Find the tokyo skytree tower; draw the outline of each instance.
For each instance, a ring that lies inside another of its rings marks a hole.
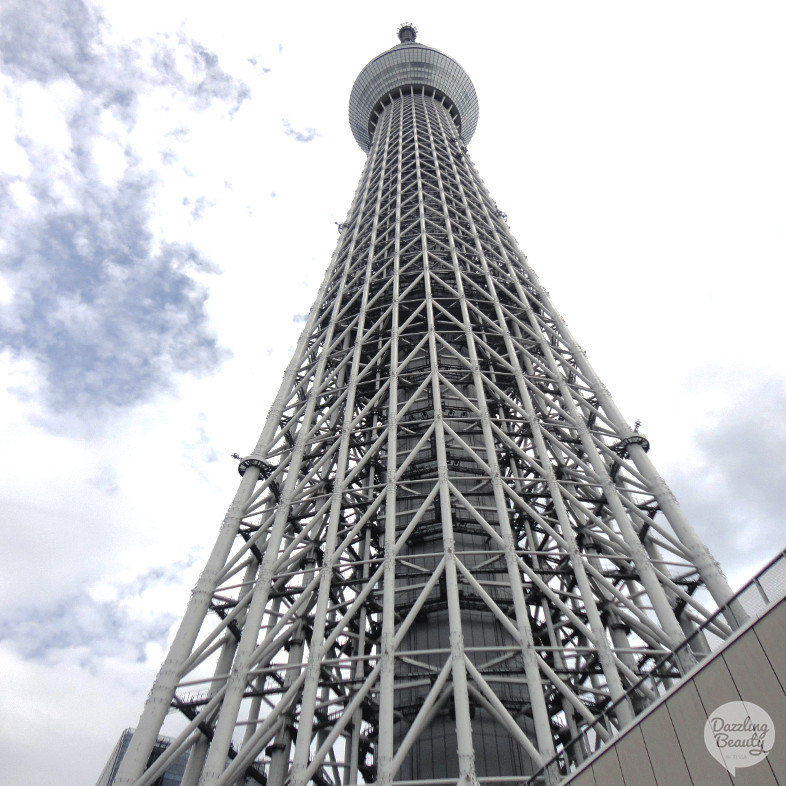
[[[701,636],[669,660],[668,655],[712,614],[702,603],[723,605],[733,593],[648,457],[647,439],[625,421],[528,264],[466,152],[479,118],[476,92],[466,73],[450,56],[415,42],[415,27],[402,25],[399,44],[372,60],[359,74],[350,96],[351,132],[368,157],[334,254],[256,448],[238,465],[242,479],[148,700],[115,784],[152,784],[183,752],[190,752],[182,784],[206,786],[252,783],[295,786],[376,783],[527,783],[571,738],[597,721],[594,736],[600,746],[658,697],[639,678],[657,668],[664,683],[676,680],[707,652]],[[182,719],[179,733],[158,760],[151,756],[165,718],[173,711]],[[717,636],[731,633],[723,618],[711,624]]]

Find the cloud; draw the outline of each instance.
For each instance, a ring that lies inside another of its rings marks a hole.
[[[175,614],[155,612],[155,593],[162,593],[179,584],[183,574],[195,561],[192,556],[172,565],[154,567],[128,581],[97,584],[25,609],[7,608],[0,613],[0,642],[27,660],[54,663],[77,660],[82,668],[92,669],[105,657],[144,663],[150,643],[164,648],[171,626],[176,620]]]
[[[64,1],[33,0],[25,3],[20,2],[5,4],[0,17],[0,53],[5,69],[42,82],[62,79],[66,74],[84,88],[98,76],[94,68],[97,53],[93,45],[99,36],[102,22],[100,14],[84,2],[68,0]]]
[[[273,67],[269,64],[275,57],[280,56],[283,50],[283,46],[279,44],[274,48],[271,46],[267,46],[264,51],[245,59],[254,69],[256,76],[272,73]]]
[[[267,74],[271,72],[272,68],[264,66],[259,65],[258,59],[254,57],[247,58],[247,62],[251,64],[256,70],[258,65],[260,67],[254,73],[261,74]]]
[[[313,128],[306,128],[305,131],[299,131],[293,128],[291,124],[288,120],[283,120],[283,124],[285,129],[285,135],[292,137],[298,142],[305,143],[310,142],[320,135],[317,129]]]
[[[786,464],[786,382],[778,378],[766,378],[753,381],[737,381],[736,387],[731,379],[724,379],[724,385],[734,392],[725,408],[712,412],[709,422],[701,426],[697,432],[697,442],[713,472],[717,474],[729,491],[743,503],[746,509],[756,516],[776,518],[781,516],[783,508],[780,498],[783,481],[783,469]]]
[[[185,95],[189,96],[195,108],[206,109],[216,100],[222,101],[231,107],[230,113],[234,114],[243,102],[251,96],[250,88],[244,83],[235,79],[220,68],[218,56],[181,32],[174,36],[170,35],[135,43],[143,43],[150,54],[151,63],[158,73],[160,83],[174,88]]]
[[[205,464],[214,464],[220,459],[220,454],[211,441],[207,431],[207,417],[204,412],[200,412],[197,417],[196,432],[193,439],[184,445],[185,454],[194,472],[204,478],[203,468]]]
[[[218,347],[205,310],[207,289],[192,278],[190,273],[216,269],[189,245],[165,244],[155,254],[150,235],[144,232],[144,188],[132,182],[124,184],[112,198],[94,203],[89,210],[57,211],[27,223],[28,233],[19,237],[7,259],[15,295],[0,329],[3,340],[15,353],[34,359],[43,373],[45,402],[56,412],[101,410],[109,406],[120,407],[140,403],[171,384],[174,372],[200,373],[215,368],[226,354]]]
[[[781,379],[756,371],[741,369],[728,370],[708,369],[694,375],[689,384],[693,392],[701,397],[702,406],[695,411],[707,413],[695,424],[692,440],[695,455],[686,457],[674,474],[673,487],[681,504],[696,523],[700,522],[701,536],[724,552],[723,567],[730,576],[748,565],[759,566],[783,546],[782,542],[773,542],[769,533],[781,531],[782,509],[780,501],[786,455],[786,383]]]
[[[101,97],[105,106],[110,105],[127,109],[131,120],[141,86],[164,85],[189,97],[194,107],[204,109],[217,100],[227,103],[233,112],[250,96],[250,87],[221,70],[217,55],[181,32],[138,39],[130,45],[110,42],[108,27],[98,10],[82,0],[18,0],[5,5],[0,15],[0,53],[5,71],[14,76],[49,83],[68,77],[86,94]]]
[[[104,464],[94,476],[86,481],[94,488],[110,496],[115,496],[119,493],[121,488],[118,475],[114,467]]]
[[[192,203],[191,199],[187,197],[182,198],[182,206],[193,206],[190,212],[191,219],[198,220],[204,215],[206,208],[214,207],[216,204],[216,200],[210,200],[205,196],[201,196]]]
[[[0,247],[6,285],[11,294],[0,306],[0,339],[16,358],[35,361],[42,380],[41,403],[54,414],[89,410],[94,418],[114,408],[136,405],[171,387],[177,373],[202,374],[215,370],[228,353],[220,348],[206,310],[208,291],[198,278],[219,269],[191,244],[155,236],[150,228],[160,177],[152,168],[178,160],[177,147],[189,135],[182,112],[202,113],[215,106],[232,116],[251,93],[246,85],[223,71],[215,54],[182,33],[139,39],[132,44],[116,41],[99,12],[81,0],[35,0],[4,5],[0,18],[0,75],[11,109],[2,141],[9,153],[7,166],[0,161],[0,220],[5,241]],[[156,115],[171,118],[171,127],[150,127],[148,106],[179,106],[182,111]],[[210,201],[196,195],[189,219],[198,222]]]

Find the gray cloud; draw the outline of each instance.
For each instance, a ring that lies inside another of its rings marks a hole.
[[[100,14],[84,2],[36,0],[5,4],[0,15],[0,56],[7,72],[44,82],[70,77],[84,89],[88,89],[88,83],[103,79],[94,72],[96,53],[93,45],[100,33],[102,22]]]
[[[6,261],[16,296],[0,332],[5,343],[18,354],[35,359],[44,373],[46,402],[57,412],[136,404],[168,386],[174,372],[197,372],[214,368],[224,356],[212,333],[204,306],[208,291],[190,277],[189,272],[216,270],[190,246],[169,244],[154,252],[150,235],[144,231],[145,185],[127,181],[111,199],[95,201],[89,210],[55,212],[27,224]]]
[[[256,75],[259,75],[271,73],[273,69],[270,65],[263,63],[263,60],[267,61],[271,56],[275,56],[271,52],[267,52],[265,55],[261,54],[247,58],[247,62],[254,67]],[[283,50],[283,46],[279,43],[275,54],[280,55]]]
[[[200,196],[194,203],[193,208],[191,211],[191,217],[196,220],[202,217],[206,208],[212,207],[217,203],[213,200],[209,200],[204,196]],[[184,204],[188,204],[185,201]]]
[[[714,413],[711,423],[699,430],[696,440],[714,469],[747,507],[763,517],[782,516],[783,507],[781,497],[786,461],[786,384],[781,379],[764,379],[755,384],[738,384],[731,407],[726,412]]]
[[[739,369],[733,374],[711,370],[695,375],[691,382],[694,391],[702,391],[706,401],[717,401],[697,423],[693,436],[699,460],[679,467],[673,474],[672,485],[681,503],[697,526],[702,537],[716,545],[715,550],[724,554],[723,567],[729,574],[742,564],[760,565],[784,546],[784,538],[774,541],[766,533],[783,532],[782,491],[786,461],[786,384],[779,379]]]
[[[285,135],[290,136],[298,142],[305,143],[312,141],[318,136],[321,136],[316,128],[307,128],[303,131],[299,131],[292,127],[291,123],[287,120],[283,120],[284,130]]]
[[[259,65],[259,60],[255,57],[251,57],[246,59],[256,70],[258,66],[256,73],[260,74],[266,74],[271,72],[272,68],[264,66]]]
[[[145,661],[145,648],[150,642],[165,646],[169,630],[177,618],[171,614],[156,614],[142,617],[133,602],[145,592],[178,585],[184,572],[195,562],[193,556],[169,566],[152,568],[132,581],[115,586],[112,599],[98,599],[88,591],[82,590],[41,605],[23,610],[7,609],[0,612],[0,639],[25,658],[57,663],[69,652],[69,657],[76,653],[82,667],[91,668],[103,657],[140,662]]]
[[[108,110],[129,132],[134,129],[140,100],[152,90],[161,89],[193,111],[203,111],[218,102],[233,114],[250,94],[247,85],[221,70],[217,56],[181,33],[136,41],[131,46],[111,43],[100,13],[81,0],[35,0],[4,5],[0,15],[0,67],[13,81],[10,98],[22,107],[22,90],[31,83],[68,93],[67,109],[61,110],[71,143],[57,148],[40,136],[41,128],[18,126],[17,140],[30,166],[27,174],[0,172],[0,221],[6,243],[2,260],[5,276],[15,294],[12,303],[0,311],[0,341],[17,356],[35,361],[43,379],[42,403],[57,413],[89,410],[95,414],[138,403],[169,387],[175,372],[208,373],[227,355],[217,344],[206,311],[207,290],[193,274],[219,271],[190,244],[160,242],[147,228],[158,179],[142,165],[128,138],[118,140],[126,163],[120,179],[109,187],[103,183],[94,144],[102,137],[102,117]],[[161,138],[160,160],[177,160],[176,146],[188,133],[181,122]],[[192,220],[199,220],[208,202],[202,197],[195,199]],[[19,203],[20,186],[35,207]]]
[[[125,46],[107,44],[103,37],[108,29],[99,11],[82,0],[19,0],[4,5],[0,15],[0,55],[5,71],[13,76],[44,82],[50,82],[68,77],[85,93],[101,97],[103,107],[112,105],[129,109],[131,120],[140,86],[165,85],[189,97],[194,107],[204,109],[216,100],[226,102],[233,112],[250,96],[250,87],[221,70],[217,55],[181,32],[137,40]]]
[[[217,56],[192,39],[179,32],[176,36],[167,35],[160,39],[149,39],[145,42],[151,51],[151,62],[158,73],[160,82],[174,88],[190,97],[195,108],[205,109],[217,100],[221,100],[231,106],[231,113],[235,113],[245,99],[250,97],[250,89],[246,84],[232,77],[220,68]],[[186,54],[190,67],[190,73],[183,73],[178,64],[177,57],[178,52]]]

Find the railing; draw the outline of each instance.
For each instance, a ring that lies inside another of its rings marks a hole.
[[[730,624],[735,630],[786,596],[786,549],[769,563],[723,606],[701,625],[674,650],[655,662],[650,672],[629,688],[621,698],[608,706],[598,718],[567,743],[536,773],[523,783],[530,785],[543,784],[554,786],[566,778],[597,750],[611,743],[626,727],[618,729],[614,721],[616,711],[619,705],[634,698],[636,694],[651,694],[659,698],[679,684],[665,675],[682,670],[680,663],[701,661],[719,649],[728,638],[719,632]],[[633,701],[633,710],[638,714],[652,704],[651,699],[641,708]],[[605,744],[597,730],[601,726],[606,736],[613,735]]]

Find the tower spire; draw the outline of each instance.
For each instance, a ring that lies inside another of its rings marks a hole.
[[[417,29],[412,23],[402,23],[399,27],[397,33],[401,43],[410,43],[415,41],[417,34]]]
[[[400,44],[371,61],[360,73],[351,92],[349,114],[353,136],[369,155],[331,262],[262,434],[239,468],[242,480],[148,700],[116,784],[152,783],[181,753],[190,752],[183,784],[206,786],[252,782],[282,785],[516,781],[544,767],[565,739],[595,723],[609,703],[615,708],[594,730],[601,740],[625,726],[658,696],[650,685],[677,679],[705,654],[698,644],[673,658],[674,649],[707,617],[706,595],[723,604],[731,595],[725,580],[649,460],[647,438],[623,419],[516,242],[465,150],[478,123],[478,101],[470,77],[452,57],[414,42],[416,29],[407,23],[399,29]],[[162,724],[172,708],[182,717],[181,730],[165,753],[147,765]],[[716,620],[719,636],[731,630]]]

